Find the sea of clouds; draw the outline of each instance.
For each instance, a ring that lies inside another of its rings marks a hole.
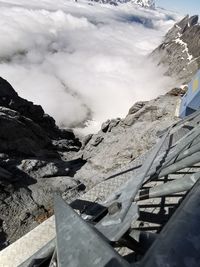
[[[122,117],[126,115],[130,107],[138,100],[148,100],[165,92],[175,85],[175,81],[163,75],[165,70],[155,65],[148,57],[149,53],[161,42],[163,36],[179,17],[162,10],[155,11],[138,8],[130,3],[115,7],[107,5],[91,4],[84,2],[76,2],[68,0],[59,0],[55,1],[49,0],[6,0],[0,2],[0,76],[8,80],[19,94],[21,96],[42,105],[46,113],[52,115],[60,126],[79,129],[83,127],[82,132],[87,133],[99,130],[101,123],[109,118]]]

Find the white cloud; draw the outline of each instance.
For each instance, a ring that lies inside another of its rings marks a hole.
[[[158,45],[166,30],[173,25],[176,15],[170,16],[162,11],[152,11],[133,7],[130,3],[117,7],[94,5],[63,0],[56,1],[46,0],[39,1],[33,0],[28,2],[24,0],[8,0],[0,2],[0,41],[0,75],[8,80],[21,96],[42,105],[45,111],[54,117],[59,125],[70,127],[77,127],[92,118],[85,132],[97,131],[101,123],[109,118],[125,116],[131,105],[138,100],[148,100],[167,91],[175,82],[163,75],[163,70],[157,67],[148,58],[149,52]]]

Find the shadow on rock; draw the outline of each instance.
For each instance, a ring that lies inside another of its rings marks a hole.
[[[1,250],[7,246],[8,245],[6,241],[7,240],[7,236],[3,229],[3,220],[0,219],[0,250]]]

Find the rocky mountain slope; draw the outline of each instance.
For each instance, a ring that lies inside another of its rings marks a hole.
[[[102,124],[101,130],[97,134],[85,136],[81,150],[78,153],[87,163],[77,172],[76,177],[82,181],[87,186],[93,184],[102,180],[116,172],[124,166],[128,165],[151,148],[155,143],[162,132],[174,122],[178,120],[178,119],[175,115],[177,103],[183,93],[182,89],[174,89],[168,93],[153,100],[144,102],[138,102],[133,105],[124,119],[115,119],[109,120]]]
[[[10,84],[1,77],[0,82],[0,120],[1,124],[0,137],[0,238],[0,249],[8,245],[35,227],[53,213],[52,204],[53,191],[58,191],[66,198],[75,197],[78,192],[91,187],[114,172],[132,162],[150,148],[156,141],[160,132],[177,120],[174,114],[179,96],[182,91],[177,89],[167,94],[149,102],[138,102],[130,109],[128,115],[123,119],[113,119],[104,123],[99,133],[85,137],[81,144],[72,131],[60,130],[55,124],[54,119],[45,114],[41,106],[34,105],[33,103],[19,97]]]
[[[160,46],[154,50],[152,54],[153,58],[157,60],[159,64],[163,64],[167,69],[166,74],[170,76],[175,76],[182,83],[190,81],[195,72],[200,68],[200,25],[198,22],[198,17],[197,15],[189,17],[189,15],[185,16],[180,22],[176,23],[173,28],[169,30]]]
[[[0,181],[0,248],[2,248],[19,237],[42,221],[44,218],[48,217],[51,210],[52,205],[51,201],[52,197],[52,190],[57,190],[61,192],[65,192],[70,188],[76,186],[79,191],[79,181],[73,179],[74,174],[85,162],[81,159],[73,160],[75,155],[80,148],[81,144],[71,131],[61,130],[57,127],[53,118],[44,113],[42,107],[34,104],[18,96],[10,84],[5,80],[0,77]]]

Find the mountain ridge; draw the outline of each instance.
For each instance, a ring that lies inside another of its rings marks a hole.
[[[155,1],[153,0],[132,0],[130,1],[142,7],[149,8],[150,8],[154,9],[155,7]]]
[[[144,8],[156,9],[155,8],[155,1],[153,0],[90,0],[88,1],[94,2],[98,2],[103,4],[107,4],[116,5],[126,3],[132,3]]]
[[[191,16],[187,15],[180,21],[175,24],[168,32],[165,36],[163,42],[152,52],[151,56],[159,65],[163,65],[167,68],[166,75],[175,77],[179,82],[184,83],[188,83],[200,67],[200,25],[198,21],[199,19],[198,15]]]

